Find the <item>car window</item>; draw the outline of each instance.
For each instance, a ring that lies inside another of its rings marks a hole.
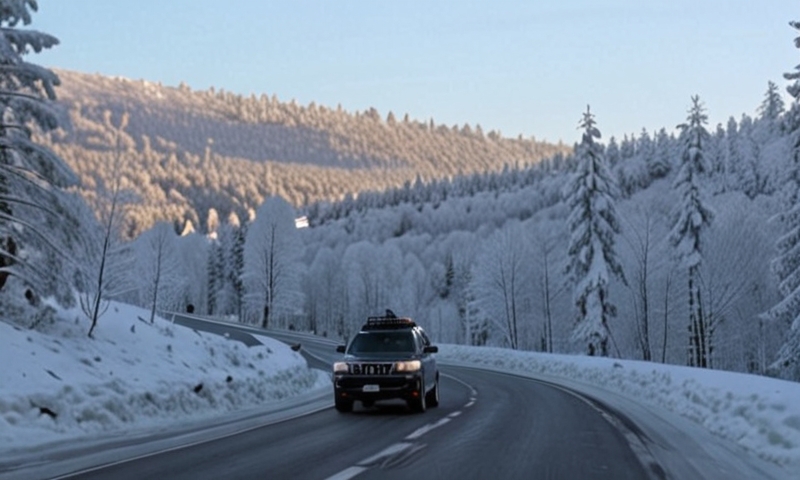
[[[354,338],[348,350],[349,354],[372,353],[384,352],[411,353],[416,351],[415,339],[409,330],[404,332],[361,332]]]
[[[421,330],[419,331],[423,341],[424,346],[430,346],[431,344],[431,342],[424,330],[419,329]]]

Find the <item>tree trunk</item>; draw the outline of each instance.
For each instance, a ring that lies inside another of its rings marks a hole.
[[[688,293],[689,297],[688,301],[689,313],[689,340],[688,357],[687,362],[688,366],[697,366],[697,361],[698,357],[697,352],[699,348],[699,339],[697,335],[697,323],[695,306],[694,277],[695,270],[693,267],[689,269],[688,282]]]
[[[668,337],[669,299],[669,295],[671,284],[672,277],[670,272],[666,280],[664,302],[664,316],[663,323],[664,321],[661,364],[666,363],[666,357]]]
[[[545,310],[546,332],[546,352],[553,353],[552,320],[551,301],[549,283],[549,273],[546,265],[545,270]]]
[[[700,288],[696,288],[696,294],[697,314],[696,314],[698,346],[698,366],[702,368],[709,368],[708,347],[708,332],[703,310],[701,292]]]
[[[158,296],[160,285],[160,280],[162,265],[163,249],[163,245],[160,241],[157,248],[156,269],[156,275],[154,281],[154,286],[153,299],[151,308],[150,323],[153,324],[158,301]]]
[[[264,329],[267,329],[268,325],[269,315],[270,312],[269,305],[265,305],[263,313],[262,321],[262,325],[260,326]]]

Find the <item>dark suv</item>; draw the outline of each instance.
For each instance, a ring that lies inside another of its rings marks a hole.
[[[337,351],[345,354],[343,360],[334,363],[333,372],[335,407],[340,412],[351,412],[355,400],[361,401],[367,408],[379,400],[399,398],[405,400],[413,411],[423,412],[429,407],[436,407],[439,403],[439,374],[434,354],[438,352],[438,347],[432,345],[424,331],[410,319],[388,316],[384,317],[369,317],[359,333],[355,335],[348,345],[338,345]]]

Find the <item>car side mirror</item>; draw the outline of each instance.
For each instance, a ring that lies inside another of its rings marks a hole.
[[[341,353],[345,353],[346,347],[345,345],[338,345],[336,348],[336,352]]]
[[[432,345],[424,347],[423,352],[426,353],[438,353],[439,350],[438,347],[439,346]]]

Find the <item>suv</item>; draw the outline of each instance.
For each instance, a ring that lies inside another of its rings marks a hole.
[[[439,403],[439,374],[434,354],[438,352],[438,347],[432,345],[424,331],[409,318],[387,317],[370,317],[348,345],[338,345],[337,351],[345,354],[343,360],[333,364],[333,376],[335,407],[340,412],[351,412],[354,401],[359,400],[366,407],[372,406],[376,400],[393,399],[397,398],[405,400],[411,409],[423,413],[427,407],[436,407]]]

